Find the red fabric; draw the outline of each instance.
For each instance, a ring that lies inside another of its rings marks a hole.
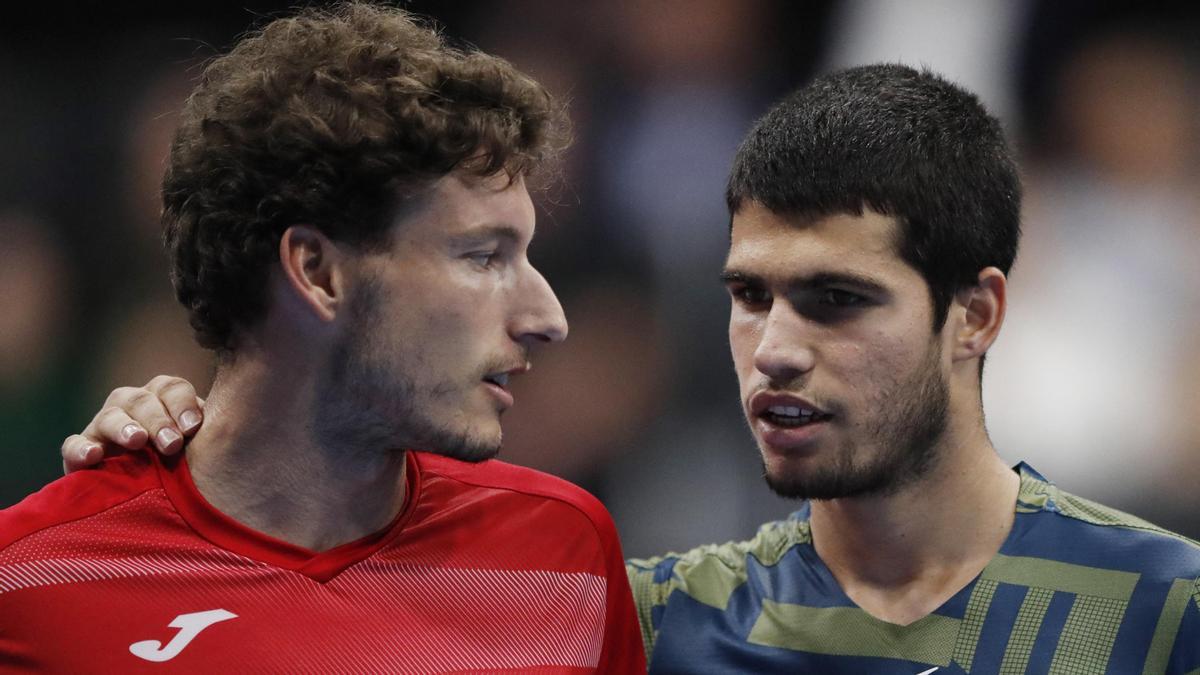
[[[136,453],[107,462],[101,469],[71,474],[0,514],[0,670],[71,672],[430,672],[645,673],[640,634],[613,523],[599,502],[574,485],[540,473],[494,461],[468,464],[424,453],[408,453],[406,504],[392,525],[380,532],[320,554],[252,531],[213,509],[195,489],[184,461]]]

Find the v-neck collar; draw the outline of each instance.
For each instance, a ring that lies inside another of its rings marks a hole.
[[[1013,525],[997,553],[993,555],[984,569],[933,611],[907,625],[902,625],[877,618],[862,608],[847,595],[829,568],[816,552],[811,533],[811,503],[806,501],[792,516],[798,526],[807,531],[801,535],[807,539],[813,562],[818,568],[817,572],[845,605],[861,612],[866,621],[880,632],[898,639],[924,632],[928,627],[960,614],[956,609],[967,606],[980,580],[987,577],[989,569],[1006,559],[1002,552],[1010,549],[1012,543],[1025,535],[1026,524],[1019,518],[1014,518]],[[1020,477],[1018,496],[1014,506],[1017,515],[1047,509],[1055,509],[1054,496],[1057,487],[1025,462],[1021,462],[1012,468]]]
[[[150,452],[166,494],[179,514],[194,531],[213,544],[244,557],[301,574],[322,583],[330,580],[349,567],[369,557],[401,534],[411,517],[419,500],[421,485],[420,468],[412,452],[406,452],[405,489],[404,502],[399,512],[389,525],[376,532],[326,551],[319,552],[297,546],[252,529],[216,509],[200,494],[193,481],[183,452],[169,458]]]

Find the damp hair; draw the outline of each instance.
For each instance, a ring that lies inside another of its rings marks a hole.
[[[959,289],[976,285],[979,271],[993,265],[1008,275],[1016,256],[1020,231],[1021,184],[1013,155],[999,120],[987,112],[977,96],[931,72],[893,63],[846,69],[822,76],[784,98],[755,123],[736,155],[725,195],[731,215],[752,201],[775,213],[811,217],[863,213],[865,208],[894,218],[899,226],[898,254],[926,280],[932,302],[934,331],[944,325],[952,299]]]
[[[279,238],[289,226],[303,223],[317,228],[333,240],[368,249],[384,244],[400,200],[456,170],[484,177],[506,171],[511,181],[544,165],[565,145],[565,116],[544,87],[502,59],[475,50],[450,47],[436,30],[403,10],[354,1],[327,9],[310,9],[271,22],[241,39],[228,53],[209,62],[181,114],[162,188],[164,239],[171,260],[172,281],[199,343],[225,357],[233,353],[246,329],[266,314],[268,274],[277,263]]]

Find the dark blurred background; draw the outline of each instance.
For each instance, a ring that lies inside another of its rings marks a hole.
[[[569,101],[576,141],[565,162],[565,183],[544,196],[534,257],[559,292],[571,324],[571,340],[541,353],[506,422],[505,459],[560,474],[597,494],[612,510],[630,556],[751,535],[756,525],[794,508],[767,492],[753,441],[744,428],[726,342],[727,299],[717,278],[728,237],[723,184],[738,140],[771,101],[824,69],[884,59],[929,66],[975,91],[1003,118],[1021,153],[1027,193],[1023,249],[1012,278],[1010,315],[988,362],[984,395],[991,438],[1008,461],[1026,460],[1066,488],[1196,537],[1200,535],[1200,321],[1200,15],[1187,5],[1069,0],[812,0],[460,1],[406,3],[406,8],[435,18],[454,39],[505,56]],[[243,30],[289,8],[283,2],[184,2],[164,3],[66,2],[8,10],[0,26],[0,506],[8,505],[60,475],[60,440],[83,427],[113,386],[143,383],[158,372],[179,374],[206,388],[212,372],[209,357],[193,345],[183,312],[174,301],[158,239],[158,185],[177,110],[203,60],[228,47]]]

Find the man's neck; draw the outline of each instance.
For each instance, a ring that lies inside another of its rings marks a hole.
[[[976,577],[1000,549],[1013,524],[1019,477],[995,454],[980,424],[977,433],[949,434],[936,467],[916,481],[886,495],[813,502],[811,519],[814,547],[848,596],[867,612],[883,620],[904,626],[931,613]]]
[[[205,423],[187,448],[187,461],[195,486],[213,507],[252,529],[309,550],[324,551],[382,530],[398,515],[405,498],[405,454],[402,449],[337,447],[317,441],[312,419],[316,392],[303,381],[280,379],[278,368],[247,359],[221,371],[205,405]]]

